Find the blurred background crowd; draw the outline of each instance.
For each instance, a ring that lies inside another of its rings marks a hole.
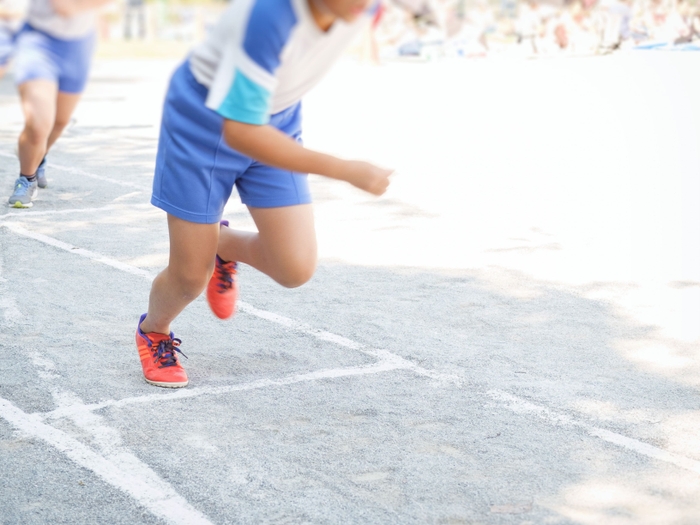
[[[354,52],[368,61],[376,63],[389,59],[428,60],[444,57],[479,57],[501,54],[519,54],[528,56],[577,55],[603,54],[628,49],[700,50],[700,0],[383,0],[373,24]],[[227,3],[221,0],[117,0],[103,10],[100,25],[100,36],[103,43],[134,41],[157,43],[162,46],[183,47],[201,39],[205,33],[215,22]],[[27,0],[0,0],[0,17],[17,17]]]
[[[383,0],[370,31],[355,51],[372,62],[395,58],[430,60],[441,57],[478,57],[502,53],[544,56],[559,54],[586,55],[608,53],[620,49],[667,49],[700,50],[700,0]],[[115,4],[105,13],[102,29],[104,39],[149,39],[192,41],[200,39],[217,18],[226,3],[212,0],[124,0],[122,5]]]
[[[620,49],[643,48],[674,48],[700,51],[700,2],[691,0],[527,0],[518,2],[510,0],[396,0],[385,4],[385,20],[377,29],[377,40],[384,53],[455,56],[481,56],[501,52],[514,52],[534,55],[607,53]]]

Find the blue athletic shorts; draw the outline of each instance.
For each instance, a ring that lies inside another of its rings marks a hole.
[[[220,221],[226,204],[235,185],[243,203],[252,207],[267,208],[306,204],[312,202],[306,175],[274,168],[260,163],[232,149],[226,144],[222,135],[223,117],[205,106],[208,89],[196,81],[186,60],[176,71],[171,80],[165,102],[159,139],[153,188],[152,204],[177,217],[190,222],[210,224]],[[272,116],[270,124],[301,143],[301,105],[297,104]]]
[[[8,28],[0,25],[0,67],[7,65],[10,59],[12,52],[14,44],[14,40],[15,36],[13,32]]]
[[[80,94],[84,89],[88,78],[91,60],[95,44],[95,34],[73,40],[64,40],[56,38],[25,24],[16,39],[14,56],[15,60],[15,83],[19,85],[31,80],[42,79],[56,81],[60,92]]]

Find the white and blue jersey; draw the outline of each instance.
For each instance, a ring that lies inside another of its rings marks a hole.
[[[251,124],[266,124],[271,116],[295,105],[325,74],[348,46],[371,20],[371,9],[351,24],[338,19],[328,31],[324,32],[314,22],[307,0],[234,0],[206,41],[195,49],[190,58],[190,67],[196,80],[209,89],[205,105],[225,118]]]
[[[258,209],[308,204],[312,200],[306,175],[265,165],[229,147],[222,136],[222,127],[226,119],[257,125],[271,125],[298,142],[302,142],[301,99],[323,76],[365,25],[371,22],[372,12],[368,12],[353,23],[336,21],[327,33],[320,30],[313,19],[306,0],[233,0],[220,22],[205,42],[195,49],[188,60],[178,68],[171,80],[163,111],[151,201],[154,205],[183,220],[196,223],[218,223],[235,185],[242,203]]]
[[[76,94],[83,92],[88,79],[91,60],[95,46],[96,11],[91,9],[66,18],[56,13],[50,0],[30,0],[26,23],[17,36],[15,43],[15,83],[20,85],[33,80],[41,79],[56,82],[60,92]]]
[[[55,39],[73,41],[89,38],[95,31],[97,19],[97,10],[93,9],[85,10],[68,17],[57,14],[53,7],[51,0],[29,0],[29,8],[27,16],[27,23],[34,29],[42,32]]]

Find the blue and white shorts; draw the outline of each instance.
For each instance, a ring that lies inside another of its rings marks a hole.
[[[176,71],[171,80],[164,107],[157,156],[151,203],[172,215],[189,222],[210,224],[219,222],[235,184],[242,202],[250,207],[267,208],[307,204],[311,202],[307,175],[283,170],[265,165],[232,149],[226,144],[222,135],[223,117],[205,106],[208,89],[196,81],[186,60]],[[301,105],[297,104],[272,116],[268,123],[301,143]]]
[[[0,25],[0,67],[7,65],[9,61],[13,50],[15,37],[14,33],[7,27]]]
[[[19,85],[31,80],[42,79],[56,81],[60,92],[75,94],[81,93],[84,89],[87,82],[96,39],[94,33],[76,40],[65,40],[56,38],[25,23],[25,25],[17,36],[15,46],[15,83]]]

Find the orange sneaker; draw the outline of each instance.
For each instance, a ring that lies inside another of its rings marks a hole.
[[[178,360],[176,353],[184,354],[177,348],[182,341],[174,337],[172,332],[168,335],[156,333],[144,333],[140,327],[147,314],[143,314],[140,319],[135,338],[144,374],[145,380],[152,385],[171,388],[180,388],[188,385],[188,378],[186,372]]]
[[[211,309],[216,316],[221,319],[227,319],[233,316],[238,295],[237,272],[237,263],[233,261],[229,262],[224,262],[217,254],[216,259],[215,269],[207,287],[207,300]],[[221,221],[221,226],[228,226],[228,221]]]

